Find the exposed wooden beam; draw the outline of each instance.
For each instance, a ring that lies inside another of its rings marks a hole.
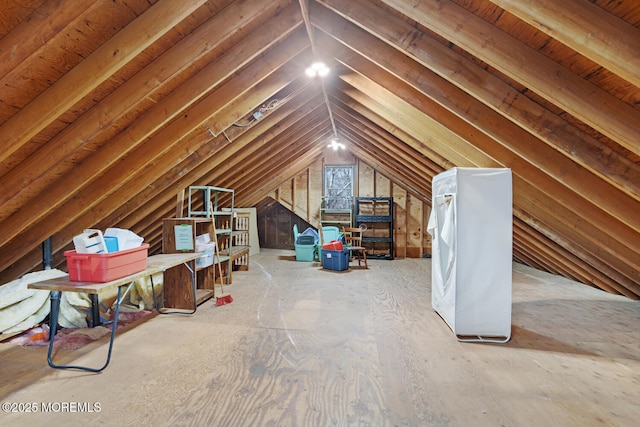
[[[215,174],[224,169],[204,159],[186,161],[191,157],[193,152],[200,152],[201,147],[208,144],[206,138],[194,138],[190,141],[180,140],[181,149],[169,150],[162,150],[160,141],[172,140],[170,132],[163,135],[162,133],[138,149],[136,155],[126,158],[121,165],[132,172],[121,182],[119,191],[113,191],[92,201],[88,196],[79,195],[80,200],[85,199],[90,209],[84,209],[76,205],[69,203],[56,212],[56,220],[45,224],[39,224],[32,229],[32,233],[40,233],[47,228],[58,230],[54,237],[54,246],[59,249],[68,245],[74,235],[78,233],[78,224],[97,224],[102,228],[114,225],[112,217],[105,221],[105,217],[116,207],[127,204],[132,198],[137,202],[128,206],[132,207],[138,205],[144,212],[157,206],[152,202],[147,205],[145,200],[138,197],[143,190],[158,183],[155,174],[150,174],[143,166],[152,163],[157,170],[170,171],[178,163],[187,166],[185,162],[207,163],[206,170],[213,170]],[[269,58],[264,58],[264,62],[254,66],[260,66],[272,81],[272,85],[268,85],[262,90],[268,90],[266,87],[280,84],[291,79],[291,72],[284,73],[273,73],[268,71]],[[107,187],[110,181],[107,175],[85,190],[85,194],[99,194],[96,190],[102,186]],[[197,177],[184,177],[184,170],[174,176],[182,178],[181,182],[192,184]],[[254,88],[262,100],[276,92],[280,87],[272,88],[268,96]],[[296,53],[285,46],[279,46],[280,53],[289,55]],[[187,117],[194,116],[196,121],[199,114],[205,114],[209,109],[205,106],[198,114],[194,112],[186,115]],[[223,149],[234,154],[237,143],[225,145]],[[235,156],[230,155],[231,159],[227,158],[227,163],[220,166],[234,166]],[[222,161],[226,156],[216,151],[215,161]],[[196,129],[203,133],[199,125],[191,123],[189,129]],[[162,184],[157,187],[150,187],[156,192],[165,190]],[[304,38],[294,37],[295,43],[304,44]],[[248,86],[241,81],[227,82],[228,85],[238,84]],[[148,220],[157,223],[159,216],[151,217]],[[208,97],[216,100],[217,94],[213,93]],[[169,196],[172,201],[176,193],[172,192]],[[65,218],[67,222],[63,224],[59,221]],[[135,161],[139,162],[140,167],[135,166]],[[163,151],[159,156],[155,151]],[[0,248],[0,252],[6,248]]]
[[[410,176],[414,170],[408,168],[404,170],[394,168],[394,164],[389,162],[384,162],[384,157],[381,157],[375,148],[371,145],[369,140],[364,140],[360,134],[352,133],[350,129],[343,130],[346,139],[349,143],[349,149],[357,158],[365,162],[373,168],[376,172],[384,175],[395,183],[401,185],[407,190],[425,199],[429,198],[430,191],[419,186],[420,183],[424,184],[424,181],[420,181],[419,176]],[[422,174],[424,171],[418,171]]]
[[[320,93],[311,85],[300,95],[287,102],[284,108],[279,109],[236,139],[231,144],[215,154],[210,160],[191,173],[191,182],[197,182],[205,184],[212,183],[220,186],[224,182],[231,182],[235,190],[238,186],[236,181],[228,181],[229,176],[239,172],[246,177],[249,184],[241,184],[238,190],[257,189],[255,183],[264,181],[264,177],[270,175],[272,171],[258,170],[245,173],[247,164],[258,159],[264,168],[268,168],[270,163],[262,161],[270,147],[281,146],[283,150],[288,148],[288,142],[299,128],[305,124],[309,114],[320,114],[318,110],[323,105]],[[236,200],[240,201],[236,196]]]
[[[616,191],[606,182],[565,156],[558,156],[558,152],[522,129],[471,97],[461,90],[428,71],[410,58],[361,30],[347,23],[339,28],[329,27],[327,32],[335,36],[342,36],[343,43],[348,43],[350,48],[355,49],[360,55],[337,46],[331,46],[326,37],[318,37],[318,43],[333,51],[339,61],[356,70],[399,94],[403,91],[403,85],[394,83],[394,78],[383,73],[377,73],[373,63],[420,91],[424,98],[431,99],[480,131],[502,144],[504,152],[511,151],[528,163],[534,166],[539,173],[544,172],[563,186],[565,191],[575,192],[585,200],[581,204],[590,203],[605,211],[637,232],[640,232],[640,224],[637,213],[640,209],[640,200],[620,191]],[[448,120],[437,114],[437,109],[427,107],[428,111],[437,120],[443,123]],[[419,99],[407,93],[404,99]],[[494,153],[490,153],[495,158],[500,158]],[[515,167],[516,160],[509,165]]]
[[[284,153],[291,152],[304,151],[304,147],[319,134],[329,134],[331,130],[320,127],[327,124],[327,117],[322,112],[322,108],[313,108],[309,105],[310,111],[303,115],[296,115],[300,118],[298,122],[291,124],[285,132],[280,132],[277,138],[268,138],[260,144],[250,143],[239,153],[234,157],[234,162],[237,157],[236,167],[229,167],[224,175],[225,180],[237,183],[235,187],[241,190],[251,189],[259,181],[277,170],[287,167],[286,163],[281,162]]]
[[[483,68],[469,61],[400,18],[396,18],[380,7],[373,5],[366,0],[352,0],[345,2],[338,0],[322,0],[327,7],[409,56],[438,75],[537,137],[608,182],[631,195],[640,195],[640,165],[635,164],[541,106]],[[350,37],[352,31],[336,17],[319,7],[313,9],[314,24],[343,42]],[[363,51],[349,42],[351,48],[366,56],[371,49]],[[330,23],[329,28],[324,22]]]
[[[579,0],[490,0],[492,2],[562,43],[623,78],[637,87],[640,87],[640,30],[590,2]]]
[[[428,198],[431,193],[431,178],[442,169],[421,153],[412,148],[403,142],[386,133],[376,124],[372,123],[356,112],[337,101],[334,104],[334,109],[341,124],[343,135],[350,142],[349,146],[355,154],[396,182],[418,195]]]
[[[401,141],[411,149],[419,153],[430,161],[434,165],[436,165],[434,170],[440,172],[455,166],[455,163],[444,157],[439,153],[434,150],[429,140],[424,143],[399,126],[397,122],[390,121],[388,117],[379,114],[371,108],[363,94],[355,93],[350,93],[342,90],[342,86],[338,87],[341,91],[332,95],[339,107],[354,114],[356,113],[388,133],[392,137],[396,138]]]
[[[166,135],[155,148],[175,143],[189,127],[183,128],[186,123],[201,125],[212,113],[225,107],[221,102],[226,99],[228,104],[262,79],[270,66],[275,68],[308,45],[298,34],[288,38],[289,42],[278,48],[274,54],[263,56],[260,63],[254,63],[237,78],[238,85],[226,85],[218,91],[216,97],[210,97],[211,90],[237,72],[238,64],[247,64],[261,54],[278,40],[278,36],[287,37],[292,29],[291,22],[283,12],[281,20],[274,20],[269,28],[256,32],[231,49],[217,61],[208,65],[197,75],[185,82],[179,90],[172,92],[113,139],[108,146],[95,153],[84,162],[83,167],[73,169],[50,187],[44,196],[30,202],[35,214],[26,218],[18,211],[1,222],[0,233],[9,233],[15,235],[60,206],[73,196],[71,189],[76,192],[104,173],[109,168],[118,163],[125,154],[130,153],[150,136],[161,129],[160,135]],[[192,106],[200,98],[198,114],[193,114],[184,118],[183,112]],[[233,122],[234,117],[226,117],[223,121],[229,122],[227,126]],[[171,137],[167,133],[174,128]],[[110,185],[122,185],[118,181]],[[8,234],[1,238],[11,239]],[[203,101],[203,94],[209,100]],[[242,92],[238,92],[238,87],[243,88]],[[255,105],[264,100],[254,101]],[[148,154],[142,158],[149,160]],[[207,132],[202,128],[203,136]],[[253,95],[260,92],[253,90]]]
[[[25,144],[34,136],[113,74],[203,4],[207,0],[185,0],[181,2],[170,0],[160,0],[131,24],[119,32],[57,81],[34,100],[14,115],[0,127],[0,141],[3,141],[3,148],[0,152],[0,161],[3,161]]]
[[[122,159],[117,155],[119,162],[111,167],[114,172],[123,178],[117,181],[110,178],[108,173],[91,182],[80,190],[79,186],[87,183],[76,182],[73,202],[64,204],[54,202],[56,208],[43,206],[37,213],[38,218],[56,211],[56,219],[46,222],[29,220],[30,224],[35,224],[29,234],[30,243],[22,245],[25,247],[37,245],[52,233],[58,231],[63,226],[70,223],[78,229],[85,228],[98,221],[114,208],[123,203],[130,195],[130,191],[143,188],[149,183],[145,180],[151,178],[138,174],[149,169],[149,164],[179,142],[182,137],[193,129],[201,126],[213,111],[228,103],[220,98],[215,91],[190,109],[189,114],[184,114],[170,123],[130,154]],[[275,48],[238,74],[235,81],[226,84],[248,89],[271,74],[308,45],[306,41],[294,32],[288,39],[290,43],[280,43]],[[0,261],[0,270],[21,255],[19,251],[10,251],[11,244],[0,247],[0,253],[8,252]],[[94,208],[113,192],[118,192],[118,200],[102,206],[102,210]],[[242,96],[242,92],[231,90],[226,95],[236,98]],[[282,76],[280,80],[288,82],[292,79],[292,73],[290,69],[286,76]],[[0,233],[18,234],[2,226]],[[175,154],[186,156],[190,152],[176,149]],[[89,215],[82,221],[71,221],[86,213]],[[124,167],[128,172],[125,177],[117,171]],[[102,149],[102,155],[109,155],[109,146]],[[69,194],[60,194],[58,198],[69,199]],[[99,163],[99,158],[95,154],[91,159]],[[27,228],[23,219],[22,229]],[[13,215],[13,220],[20,220]]]
[[[322,103],[311,102],[300,106],[300,111],[291,112],[288,107],[283,111],[290,111],[290,116],[277,124],[275,129],[269,129],[270,121],[266,120],[257,126],[256,132],[264,131],[255,139],[243,138],[237,140],[215,158],[216,166],[205,172],[197,181],[205,183],[218,182],[222,180],[233,183],[236,191],[246,186],[251,186],[263,179],[272,171],[283,165],[271,164],[267,161],[273,153],[288,149],[292,142],[292,135],[300,132],[299,128],[311,118],[316,118],[322,114]],[[294,145],[302,142],[294,140]],[[300,139],[305,136],[299,135]],[[259,169],[254,168],[258,165]]]
[[[312,50],[314,58],[320,59],[321,57],[318,53],[315,43],[314,36],[309,14],[309,0],[299,0],[300,7],[308,36],[310,40]],[[338,136],[336,127],[330,103],[328,98],[327,91],[325,85],[324,79],[321,77],[319,77],[322,88],[323,93],[325,102],[329,116],[330,121],[334,136],[336,137]]]
[[[259,156],[262,145],[260,140],[270,138],[277,138],[290,127],[300,123],[310,105],[309,96],[316,97],[315,88],[307,87],[303,94],[288,101],[285,108],[279,108],[239,137],[231,144],[221,135],[198,148],[193,154],[174,166],[152,183],[103,220],[103,224],[123,224],[125,229],[139,223],[158,221],[157,218],[171,215],[173,196],[177,191],[195,183],[208,184],[212,182],[219,184],[218,178],[241,168],[246,153],[257,146],[255,156]],[[163,215],[147,218],[149,208],[153,213],[168,202],[169,206]],[[316,108],[320,103],[311,101],[312,108]],[[261,176],[252,176],[254,182],[260,180]],[[196,146],[190,142],[188,146]],[[163,201],[162,194],[166,194]]]
[[[634,153],[640,153],[640,129],[637,125],[640,121],[640,112],[594,85],[574,74],[537,51],[459,6],[448,0],[423,0],[419,2],[408,2],[404,0],[381,0],[387,5],[394,8],[469,52],[524,86],[534,91]]]
[[[341,91],[404,131],[420,143],[415,148],[420,151],[422,146],[426,146],[457,166],[466,167],[502,167],[505,165],[499,163],[446,126],[415,106],[412,101],[417,103],[424,102],[423,97],[415,91],[413,95],[418,99],[408,100],[396,96],[394,87],[385,88],[357,73],[340,73],[340,79],[346,83],[348,87],[338,86]],[[445,119],[444,114],[439,117]],[[405,141],[409,144],[413,141]]]
[[[275,12],[279,2],[272,1],[259,12],[250,1],[233,3],[179,42],[143,70],[133,76],[99,104],[85,113],[48,142],[22,163],[20,168],[13,169],[2,177],[7,190],[0,193],[1,221],[10,214],[19,211],[31,198],[42,191],[43,182],[55,167],[92,139],[122,116],[133,113],[138,103],[162,90],[175,78],[206,55],[213,53],[219,58],[188,81],[180,91],[162,99],[155,107],[155,112],[137,117],[125,134],[115,135],[109,143],[110,158],[101,160],[82,171],[70,170],[71,175],[92,173],[98,175],[113,162],[144,139],[141,135],[147,134],[178,115],[217,84],[266,50],[281,37],[301,24],[296,9],[290,6],[252,35],[246,36],[247,22],[237,18],[255,19],[260,13]],[[91,177],[84,175],[76,182],[87,182]],[[235,42],[233,47],[229,48],[230,42]],[[67,178],[69,186],[72,178]],[[144,118],[153,117],[153,121]]]
[[[464,122],[459,121],[455,123],[451,122],[446,125],[475,145],[478,151],[460,147],[475,165],[491,167],[494,161],[501,165],[514,163],[514,188],[519,189],[513,193],[515,206],[526,206],[529,212],[536,212],[535,221],[541,223],[547,233],[556,236],[559,244],[579,254],[585,265],[599,265],[607,277],[615,277],[620,291],[625,293],[625,289],[634,289],[633,280],[640,268],[638,262],[640,255],[636,244],[638,233],[629,229],[612,218],[605,218],[606,212],[575,199],[580,196],[564,192],[560,189],[561,185],[543,174],[539,174],[538,170],[496,146],[495,142],[476,131],[469,130]],[[394,96],[389,93],[383,95],[381,89],[373,85],[366,79],[353,75],[348,76],[343,74],[342,78],[361,92],[369,94],[380,103],[384,103],[408,118],[413,115],[411,110],[402,107],[400,102],[393,101]],[[405,97],[407,102],[412,103],[421,95],[408,95],[400,90],[401,83],[392,84],[390,78],[387,83],[392,86],[394,92]],[[601,229],[593,226],[593,221],[609,224],[615,231]],[[590,213],[568,209],[567,206],[580,206]],[[380,110],[379,105],[371,104],[370,108]],[[426,120],[415,118],[416,122],[426,123]],[[596,220],[590,215],[597,215],[602,221]],[[442,123],[448,123],[444,116],[441,116]],[[435,143],[438,148],[444,145]],[[430,114],[428,110],[423,113]]]
[[[0,39],[0,81],[9,73],[38,52],[47,46],[43,41],[52,39],[59,33],[72,24],[75,20],[100,3],[91,1],[75,2],[64,1],[56,2],[49,1],[45,3],[31,14],[28,19],[23,21],[9,33]],[[34,31],[35,27],[39,31]]]
[[[326,136],[321,136],[318,140],[313,142],[316,148],[307,150],[299,156],[293,159],[286,169],[276,172],[265,181],[260,183],[250,194],[243,196],[241,200],[243,204],[251,205],[257,203],[266,197],[272,190],[293,177],[301,170],[321,157],[326,144],[325,141]]]
[[[235,190],[240,191],[256,186],[256,182],[263,182],[266,176],[270,176],[274,171],[287,166],[278,163],[274,163],[270,161],[282,151],[292,150],[301,145],[304,146],[308,137],[305,132],[313,132],[319,121],[326,125],[326,115],[322,114],[323,104],[317,95],[308,100],[299,100],[277,112],[275,117],[268,116],[264,121],[255,126],[255,135],[243,135],[240,140],[235,140],[233,144],[215,157],[216,165],[200,177],[198,181],[205,183],[216,182],[232,182]]]

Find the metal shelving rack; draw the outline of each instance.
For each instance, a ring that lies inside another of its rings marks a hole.
[[[355,204],[355,223],[358,227],[362,225],[366,225],[366,230],[363,235],[363,244],[367,249],[367,257],[372,258],[393,259],[393,198],[389,197],[356,197]]]

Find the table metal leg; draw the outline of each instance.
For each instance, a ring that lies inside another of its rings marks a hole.
[[[160,310],[158,306],[158,304],[155,293],[154,281],[153,280],[153,275],[150,275],[150,281],[152,289],[152,293],[153,307],[155,310],[159,312]]]
[[[57,323],[59,312],[61,293],[61,291],[50,291],[50,298],[51,304],[50,321],[51,327],[47,360],[50,367],[57,369],[77,369],[96,373],[100,372],[106,368],[110,361],[113,344],[117,327],[117,323],[119,312],[122,286],[119,286],[117,296],[114,321],[112,323],[112,328],[108,352],[107,358],[104,364],[101,368],[94,368],[72,365],[57,365],[52,362],[52,353],[54,345],[55,332],[55,328],[57,328]],[[100,318],[98,313],[98,323]]]
[[[61,291],[50,291],[50,306],[49,329],[50,329],[49,336],[49,354],[51,351],[53,339],[57,331],[57,326],[58,316],[60,304],[61,295]]]
[[[101,325],[101,321],[99,308],[99,304],[98,295],[96,294],[89,294],[89,295],[91,302],[92,327],[100,326]]]

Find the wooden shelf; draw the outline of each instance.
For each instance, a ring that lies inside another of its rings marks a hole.
[[[214,229],[212,218],[168,218],[163,220],[163,253],[196,252],[196,237],[207,233],[212,237]],[[193,309],[193,293],[191,285],[191,273],[186,267],[180,266],[165,271],[164,280],[164,306],[168,308]],[[216,281],[220,279],[216,264],[220,264],[223,277],[229,278],[231,274],[230,257],[226,256],[214,257],[214,265],[196,268],[195,272],[197,289],[196,294],[196,300],[202,302],[214,296]],[[187,250],[177,249],[175,227],[190,227],[191,233],[191,249]]]
[[[189,251],[195,252],[197,235],[209,234],[211,241],[217,241],[218,255],[213,257],[213,265],[196,269],[197,299],[199,303],[215,296],[217,284],[221,282],[226,285],[232,284],[232,270],[248,270],[250,249],[249,240],[249,217],[234,210],[234,190],[207,186],[197,187],[191,186],[189,190],[189,213],[194,216],[185,218],[168,218],[163,220],[163,253],[174,253],[179,251],[176,247],[175,226],[190,226],[192,231],[190,236],[192,247]],[[193,308],[193,293],[188,271],[177,270],[165,272],[165,306],[184,309]],[[218,271],[218,265],[222,273],[222,280]]]
[[[230,256],[232,260],[234,260],[250,252],[250,246],[233,246],[231,249],[231,254],[229,254],[229,250],[228,249],[221,251],[221,258],[226,258],[227,260]]]
[[[249,257],[251,248],[250,244],[249,217],[248,213],[237,212],[236,216],[234,219],[234,229],[231,234],[232,248],[231,246],[232,269],[238,271],[246,271],[249,267]]]
[[[214,296],[214,292],[213,290],[205,289],[197,289],[196,292],[196,301],[197,305],[199,305],[204,302],[210,299]]]

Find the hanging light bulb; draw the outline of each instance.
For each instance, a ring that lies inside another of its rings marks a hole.
[[[345,149],[345,145],[339,142],[335,139],[332,139],[330,144],[327,145],[328,148],[333,148],[333,150],[344,149]]]
[[[323,77],[329,74],[329,69],[324,63],[320,62],[316,62],[306,69],[306,74],[310,77],[314,77],[318,76]]]
[[[320,77],[324,77],[329,74],[329,68],[325,65],[322,62],[321,65],[318,69],[318,74]]]

